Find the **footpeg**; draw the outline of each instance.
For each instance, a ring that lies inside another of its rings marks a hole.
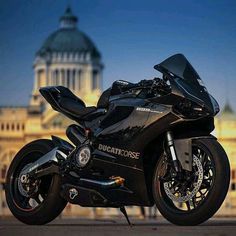
[[[109,179],[114,180],[114,186],[122,186],[124,184],[125,180],[124,178],[117,176],[113,176]]]

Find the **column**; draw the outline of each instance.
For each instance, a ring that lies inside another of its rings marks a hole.
[[[76,91],[76,69],[73,70],[74,84],[74,91]]]
[[[78,90],[80,91],[82,86],[83,80],[83,72],[80,68],[80,70],[78,70]]]
[[[47,86],[50,86],[51,84],[51,80],[50,82],[51,76],[51,68],[50,70],[49,68],[48,73]]]
[[[68,87],[68,76],[69,78],[68,73],[68,69],[65,69],[65,82],[64,86],[67,87]]]
[[[58,69],[58,85],[62,85],[62,74],[60,69]]]
[[[103,91],[103,77],[102,72],[103,74],[102,70],[99,70],[99,84],[100,88],[99,86],[100,91]]]
[[[46,79],[45,84],[46,82],[46,86],[49,86],[49,70],[47,65],[46,64],[45,73],[46,78],[44,79]]]
[[[67,88],[71,87],[70,86],[70,71],[71,70],[67,69]]]
[[[53,70],[52,73],[52,78],[51,79],[52,85],[55,85],[55,70]]]
[[[69,71],[69,89],[72,90],[73,90],[72,84],[73,76],[73,71],[71,68]]]
[[[57,85],[58,83],[58,70],[56,69],[54,73],[54,85]]]
[[[54,85],[54,70],[52,70],[51,73],[51,80],[50,83],[51,81],[51,86]]]
[[[65,70],[63,69],[61,69],[61,85],[64,86],[65,82]]]
[[[79,70],[75,70],[75,92],[78,93],[79,89]]]
[[[72,85],[71,86],[73,91],[75,91],[75,69],[72,69]]]
[[[35,78],[34,83],[34,90],[37,91],[38,89],[38,70],[35,70],[34,80]]]
[[[84,89],[86,93],[88,93],[92,91],[92,67],[89,65],[83,72],[83,84],[81,84],[83,91]]]

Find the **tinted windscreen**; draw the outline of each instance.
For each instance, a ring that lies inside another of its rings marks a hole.
[[[162,73],[166,73],[171,75],[175,77],[175,80],[181,90],[184,94],[185,96],[198,101],[200,99],[204,105],[208,107],[210,109],[212,109],[212,104],[208,92],[198,74],[183,54],[177,54],[168,58],[159,64],[153,67]]]
[[[170,57],[154,67],[156,69],[160,71],[161,72],[167,72],[171,73],[176,76],[180,78],[195,84],[195,83],[199,84],[203,86],[203,84],[199,76],[195,70],[192,66],[188,61],[184,55],[180,54],[177,54]]]

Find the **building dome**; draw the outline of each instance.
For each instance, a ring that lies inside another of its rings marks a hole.
[[[45,41],[40,49],[37,53],[37,55],[42,56],[46,54],[46,53],[61,52],[83,52],[85,53],[90,52],[92,57],[100,57],[100,54],[91,40],[82,32],[75,28],[76,29],[68,29],[64,28],[58,30],[50,35]]]
[[[35,112],[39,112],[48,111],[49,106],[39,93],[39,88],[47,86],[63,86],[68,88],[83,100],[88,105],[95,105],[101,93],[102,87],[102,77],[103,65],[101,56],[95,45],[89,37],[79,29],[77,27],[78,18],[73,14],[69,6],[60,18],[60,28],[51,34],[49,36],[44,42],[40,49],[37,51],[33,66],[34,70],[34,86],[30,103],[32,113]],[[49,113],[46,117],[44,122],[51,117]]]
[[[66,52],[71,53],[90,53],[91,57],[96,58],[100,58],[100,54],[96,47],[90,38],[84,33],[77,28],[77,21],[78,21],[77,17],[73,15],[70,8],[68,7],[63,15],[60,19],[60,29],[59,29],[53,33],[46,39],[41,47],[36,54],[39,56],[43,56],[49,53],[58,53],[62,52],[62,53]]]

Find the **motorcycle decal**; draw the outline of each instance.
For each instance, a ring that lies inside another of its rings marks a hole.
[[[137,107],[136,110],[137,111],[149,112],[154,113],[159,113],[157,114],[164,113],[162,111],[152,110],[149,108]]]
[[[102,151],[118,155],[124,157],[133,158],[131,159],[136,159],[138,160],[140,156],[140,153],[139,152],[135,152],[127,150],[120,149],[118,148],[105,145],[99,144],[98,149]]]

